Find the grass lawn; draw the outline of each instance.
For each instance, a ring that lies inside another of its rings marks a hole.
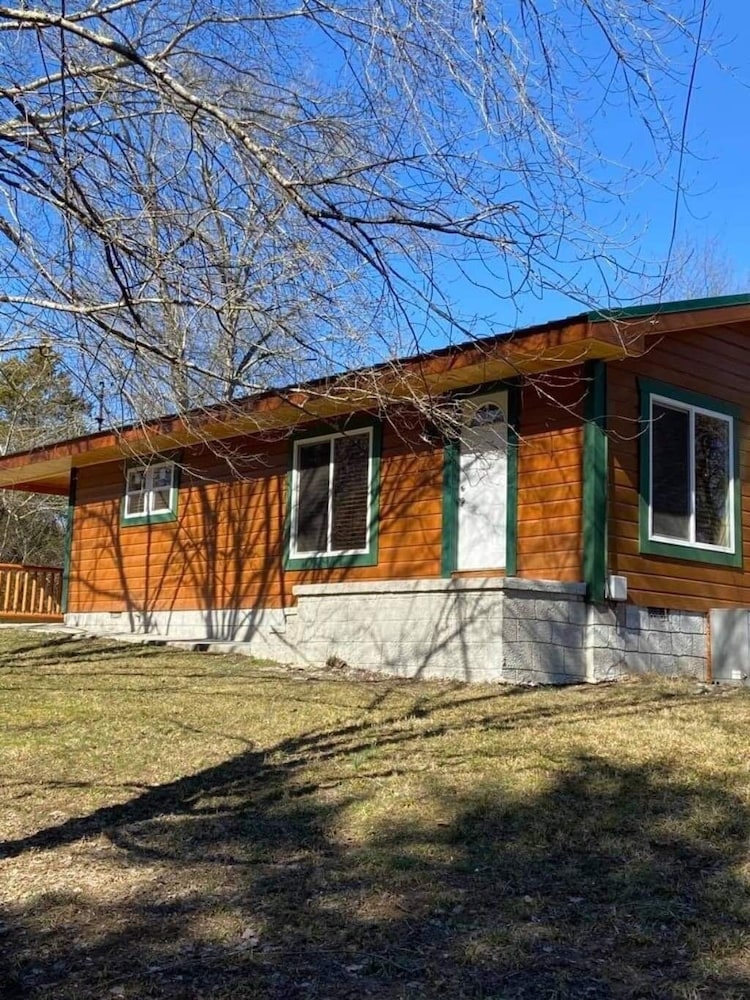
[[[702,1000],[750,997],[750,753],[750,692],[649,680],[557,690],[405,682],[299,671],[246,660],[3,630],[0,635],[0,998],[175,998],[304,1000],[381,998]]]

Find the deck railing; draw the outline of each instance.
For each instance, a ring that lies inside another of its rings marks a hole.
[[[0,620],[39,621],[53,621],[62,619],[61,601],[63,580],[62,568],[0,563]]]

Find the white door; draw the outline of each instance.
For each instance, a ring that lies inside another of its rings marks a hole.
[[[458,513],[457,570],[501,569],[505,567],[506,551],[507,443],[507,393],[501,393],[471,401],[466,410],[466,423],[460,447]]]

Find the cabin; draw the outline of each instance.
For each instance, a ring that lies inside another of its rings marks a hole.
[[[69,526],[63,592],[65,622],[99,634],[134,633],[222,649],[237,645],[255,655],[296,662],[343,661],[353,667],[405,676],[554,684],[610,679],[642,671],[743,682],[750,654],[750,295],[583,314],[378,367],[246,398],[240,405],[100,432],[0,459],[0,487],[67,495]]]

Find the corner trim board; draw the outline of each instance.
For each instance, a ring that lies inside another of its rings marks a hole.
[[[588,383],[584,409],[583,452],[583,518],[582,533],[583,555],[583,576],[586,583],[589,600],[600,604],[605,599],[607,566],[607,514],[608,444],[606,432],[607,385],[607,372],[605,362],[599,360],[586,363],[585,373]]]

